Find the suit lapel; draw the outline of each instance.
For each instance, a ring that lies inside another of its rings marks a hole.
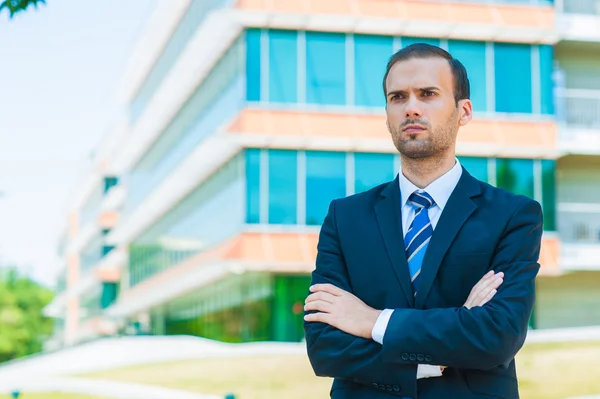
[[[421,270],[420,280],[415,302],[415,308],[422,309],[443,258],[462,226],[476,208],[476,205],[471,198],[480,194],[480,189],[479,182],[474,178],[463,168],[462,175],[456,187],[450,197],[443,211],[437,224],[426,252]]]
[[[379,226],[393,269],[405,295],[410,307],[414,305],[414,298],[411,284],[409,271],[406,259],[403,237],[400,194],[398,176],[396,179],[390,183],[383,189],[380,200],[375,206],[375,211]]]

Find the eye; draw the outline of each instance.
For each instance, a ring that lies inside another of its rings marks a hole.
[[[435,94],[435,92],[431,91],[426,91],[422,94],[427,97],[434,96]]]

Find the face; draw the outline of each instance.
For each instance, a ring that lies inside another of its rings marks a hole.
[[[454,81],[451,68],[447,60],[433,56],[432,58],[414,58],[398,62],[391,68],[386,81],[387,99],[386,109],[388,130],[390,131],[394,144],[402,156],[414,159],[418,158],[439,157],[449,154],[453,156],[457,133],[460,126],[466,125],[472,118],[472,106],[470,100],[460,100],[457,107],[454,97]]]

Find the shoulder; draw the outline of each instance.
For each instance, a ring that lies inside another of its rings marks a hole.
[[[381,196],[383,191],[391,184],[397,184],[397,180],[394,180],[383,183],[368,190],[341,198],[333,200],[332,202],[335,203],[336,209],[354,209],[357,207],[367,207],[374,204],[377,199]]]
[[[482,201],[498,211],[503,213],[512,215],[522,210],[537,212],[541,213],[541,206],[539,202],[527,196],[519,194],[516,194],[507,190],[493,186],[487,183],[477,180],[481,190],[481,199]]]

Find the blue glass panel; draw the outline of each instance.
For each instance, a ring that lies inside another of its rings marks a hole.
[[[553,47],[549,45],[539,45],[540,65],[540,78],[541,100],[541,114],[554,114],[553,80]]]
[[[448,48],[453,57],[461,62],[466,68],[470,83],[471,99],[474,111],[486,111],[486,89],[487,85],[486,78],[486,44],[482,42],[462,41],[453,41],[448,41]]]
[[[531,45],[506,43],[494,43],[495,97],[496,112],[521,113],[532,113]]]
[[[342,105],[346,103],[346,38],[345,34],[331,33],[306,32],[306,90],[307,102],[313,104]]]
[[[385,98],[382,88],[382,80],[385,73],[387,63],[393,52],[393,37],[362,35],[354,35],[354,50],[355,70],[354,74],[355,96],[355,105],[362,106],[385,106]]]
[[[542,202],[544,218],[544,231],[556,231],[556,162],[553,160],[542,160]]]
[[[419,43],[423,43],[435,46],[440,46],[440,39],[430,38],[406,37],[402,37],[401,39],[401,43],[403,48],[407,47],[412,44]]]
[[[355,180],[355,193],[363,192],[376,186],[394,179],[397,172],[394,166],[395,155],[391,154],[363,153],[355,153],[354,158],[355,172],[354,170]]]
[[[269,224],[297,224],[297,151],[285,150],[269,150],[268,154],[269,176]]]
[[[298,78],[297,73],[297,31],[289,31],[271,30],[269,33],[269,102],[285,102],[283,103],[297,102],[297,82]]]
[[[488,159],[486,158],[472,157],[458,156],[459,161],[461,164],[468,172],[470,174],[477,179],[484,182],[489,182],[488,173]]]
[[[346,154],[334,152],[306,152],[306,225],[321,225],[327,212],[330,202],[334,199],[344,197],[346,192]]]
[[[260,46],[261,38],[261,31],[257,29],[248,29],[246,32],[246,97],[247,101],[260,101],[261,73],[261,65],[260,58],[261,50]]]
[[[259,223],[260,219],[260,150],[256,149],[248,149],[246,152],[246,184],[247,190],[246,194],[247,200],[246,223]]]
[[[525,195],[533,199],[534,195],[534,185],[533,162],[531,159],[503,159],[496,159],[497,181],[497,186],[517,194]]]

